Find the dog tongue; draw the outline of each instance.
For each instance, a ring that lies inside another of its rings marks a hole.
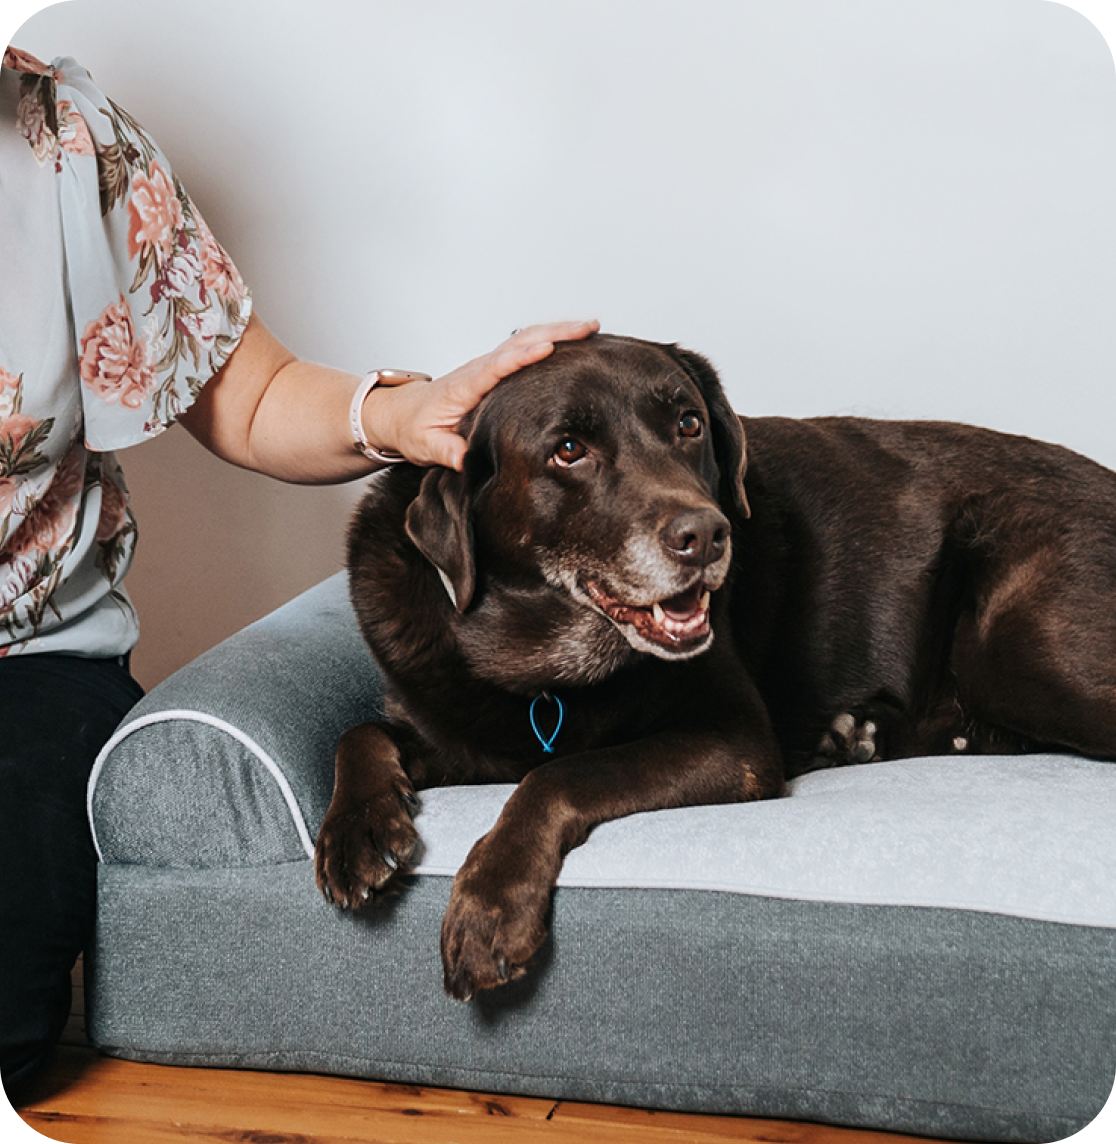
[[[674,620],[684,620],[694,615],[700,608],[702,590],[701,585],[696,585],[687,591],[662,601],[660,605],[665,615]]]

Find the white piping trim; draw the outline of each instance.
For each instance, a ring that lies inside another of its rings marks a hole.
[[[98,754],[89,778],[87,788],[87,813],[98,861],[104,860],[97,836],[93,816],[93,798],[98,779],[109,754],[122,741],[138,730],[161,722],[186,721],[201,723],[224,732],[238,742],[260,761],[276,783],[285,801],[302,845],[309,857],[314,857],[314,844],[310,837],[306,823],[287,779],[274,759],[249,736],[238,728],[213,715],[185,709],[172,709],[144,716],[118,729]]]

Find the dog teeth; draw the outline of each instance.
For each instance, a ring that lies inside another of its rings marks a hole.
[[[650,611],[655,625],[669,635],[675,638],[698,625],[706,623],[712,594],[707,590],[702,593],[695,611],[683,619],[676,619],[666,614],[665,610],[660,602],[656,602],[651,605]]]

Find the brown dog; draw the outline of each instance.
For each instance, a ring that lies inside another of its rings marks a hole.
[[[736,418],[708,361],[676,347],[600,335],[558,347],[552,357],[504,381],[462,427],[470,442],[464,472],[401,467],[374,480],[350,533],[351,590],[360,625],[390,684],[388,720],[354,727],[338,743],[335,793],[316,845],[317,882],[330,901],[355,909],[405,869],[416,845],[414,789],[444,784],[518,781],[493,831],[476,843],[456,879],[441,933],[446,990],[459,999],[517,977],[543,940],[551,892],[564,857],[599,822],[644,810],[777,797],[789,776],[823,765],[946,753],[1016,752],[1042,745],[1116,758],[1116,474],[1063,448],[960,425],[833,418],[804,421]]]

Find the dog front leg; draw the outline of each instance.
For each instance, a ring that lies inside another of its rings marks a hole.
[[[412,783],[404,767],[401,747],[412,737],[408,729],[388,722],[370,722],[352,728],[340,737],[336,753],[334,790],[331,803],[318,834],[315,850],[315,871],[318,887],[329,902],[347,909],[358,909],[376,892],[382,890],[398,871],[408,866],[419,840],[412,818],[419,805]]]
[[[523,975],[527,964],[544,940],[551,894],[566,853],[583,842],[594,825],[637,812],[691,805],[747,801],[778,796],[784,792],[781,756],[774,742],[733,743],[720,736],[671,733],[625,745],[583,753],[539,766],[524,778],[505,806],[494,828],[475,844],[456,877],[443,923],[441,944],[446,992],[461,1001]]]

